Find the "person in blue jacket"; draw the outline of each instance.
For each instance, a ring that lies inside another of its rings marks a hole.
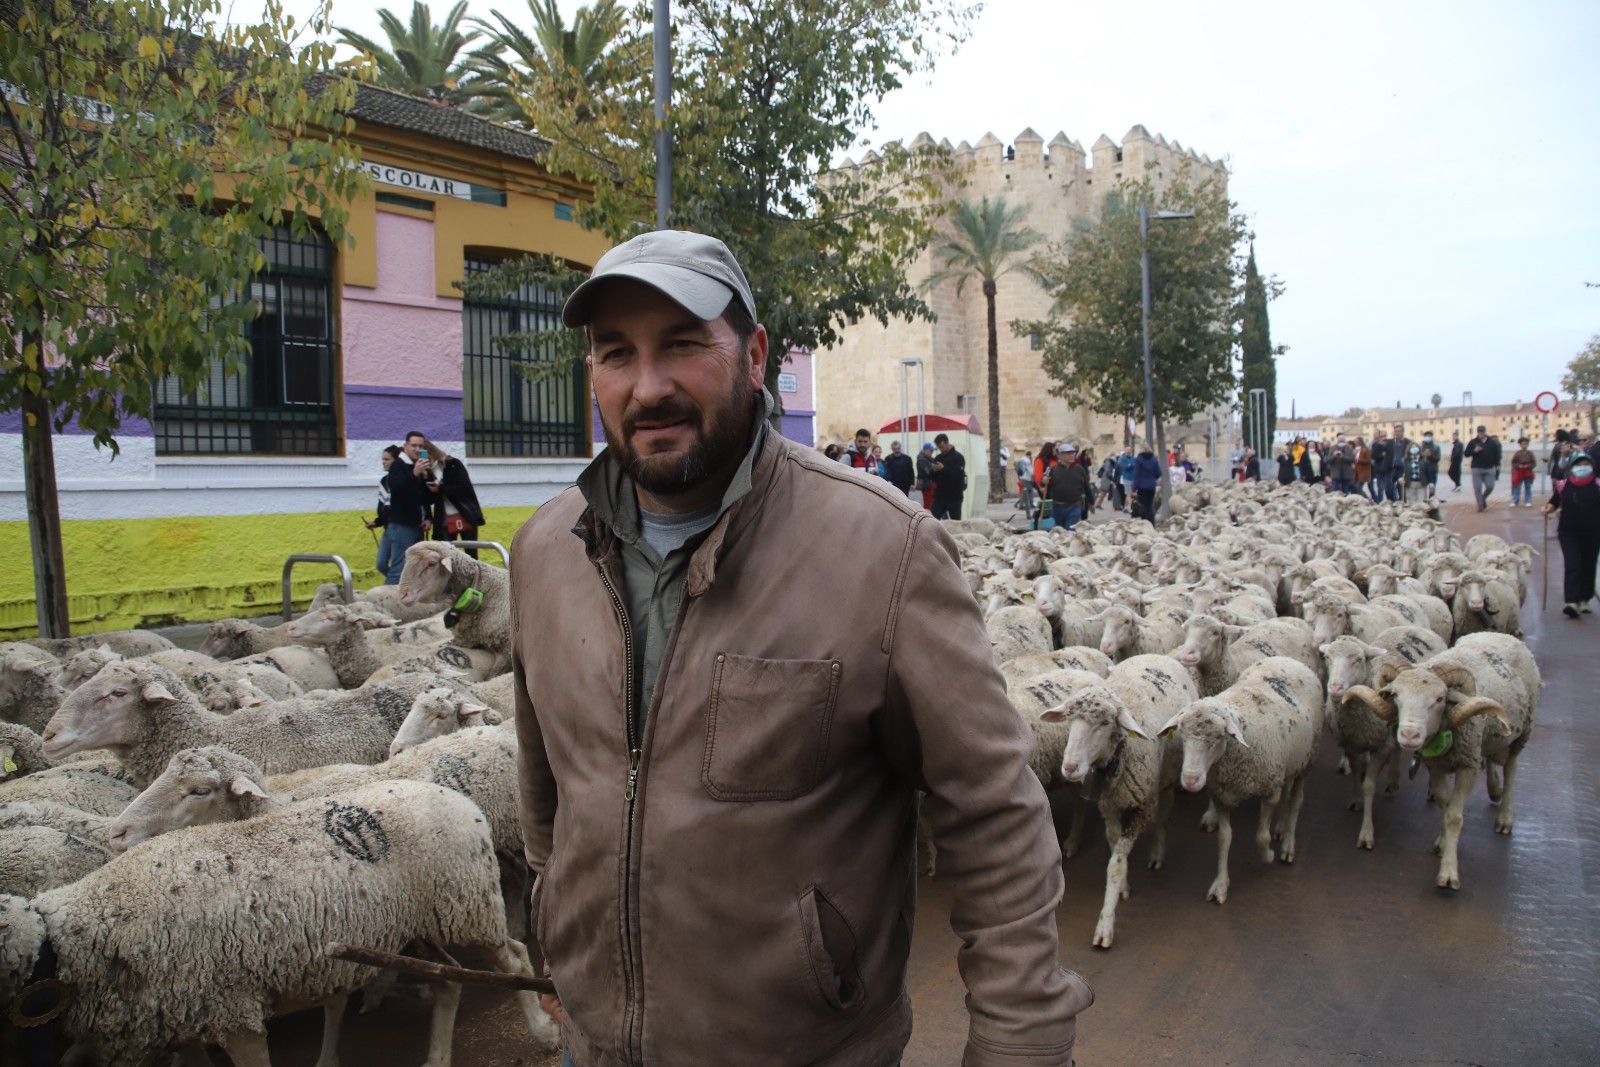
[[[1155,518],[1154,496],[1163,474],[1161,465],[1152,452],[1147,448],[1138,454],[1134,464],[1133,485],[1136,502],[1135,517],[1143,518],[1153,523]]]
[[[1117,500],[1116,505],[1118,510],[1123,510],[1129,493],[1133,492],[1133,486],[1137,461],[1131,446],[1127,446],[1116,460],[1117,479]]]

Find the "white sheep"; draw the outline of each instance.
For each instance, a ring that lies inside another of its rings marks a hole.
[[[378,686],[342,693],[329,699],[298,698],[220,715],[205,708],[166,670],[132,661],[109,665],[68,697],[43,734],[46,756],[55,759],[85,749],[107,748],[116,754],[135,783],[148,786],[178,750],[213,744],[227,746],[271,772],[305,768],[333,762],[376,762],[386,757],[388,747],[418,694],[442,682],[433,675],[408,675]]]
[[[1316,590],[1303,599],[1303,619],[1312,624],[1314,641],[1318,645],[1328,643],[1340,635],[1351,634],[1371,644],[1380,632],[1394,626],[1411,625],[1411,621],[1391,608],[1354,603],[1343,596],[1328,590]]]
[[[110,815],[117,813],[137,794],[138,788],[120,765],[113,762],[77,762],[40,769],[20,776],[15,774],[0,781],[0,804],[42,801],[55,802],[93,814]]]
[[[218,692],[238,696],[237,683],[247,683],[268,700],[282,700],[304,695],[305,689],[278,666],[269,662],[236,661],[222,662],[196,652],[180,649],[173,650],[133,658],[171,670],[188,688],[199,694],[215,687]],[[60,674],[61,685],[68,692],[90,679],[102,668],[125,657],[109,649],[91,649],[76,654],[63,664]],[[208,702],[216,710],[227,710],[240,706],[236,700],[220,708]]]
[[[1183,666],[1168,656],[1138,655],[1116,665],[1103,683],[1082,687],[1040,717],[1044,722],[1066,724],[1070,733],[1062,754],[1061,775],[1068,783],[1079,783],[1098,775],[1097,798],[1111,850],[1106,872],[1104,899],[1092,942],[1095,947],[1110,948],[1113,944],[1117,903],[1128,896],[1128,859],[1139,835],[1154,822],[1155,840],[1149,866],[1158,870],[1164,860],[1166,819],[1179,766],[1176,749],[1155,739],[1163,726],[1199,696],[1196,687]]]
[[[1436,885],[1454,890],[1460,887],[1458,847],[1466,800],[1480,768],[1503,767],[1503,783],[1489,775],[1489,796],[1500,805],[1494,829],[1503,835],[1512,832],[1515,776],[1518,759],[1529,740],[1542,685],[1539,669],[1527,647],[1518,639],[1502,634],[1478,633],[1460,639],[1455,646],[1418,664],[1400,669],[1378,689],[1359,685],[1344,692],[1343,701],[1361,701],[1381,719],[1395,723],[1397,745],[1407,753],[1419,753],[1433,781],[1440,784],[1442,830],[1434,845],[1441,856]],[[1449,789],[1441,788],[1446,777],[1452,779]]]
[[[1461,572],[1456,576],[1457,586],[1451,605],[1457,639],[1474,633],[1496,633],[1521,638],[1518,597],[1515,587],[1501,579],[1498,574],[1484,569],[1475,568]]]
[[[447,640],[425,645],[406,642],[404,630],[387,630],[388,639],[373,640],[361,615],[347,606],[336,605],[290,623],[287,633],[295,639],[325,648],[341,685],[348,688],[360,687],[382,668],[389,667],[401,671],[429,669],[467,681],[482,681],[491,676],[499,656],[483,650],[462,648]]]
[[[1050,652],[1054,646],[1051,623],[1033,606],[1010,605],[1000,608],[985,621],[995,663],[1003,663],[1026,654]]]
[[[90,634],[71,638],[30,638],[24,642],[47,652],[58,659],[65,659],[78,652],[91,648],[106,647],[127,656],[139,656],[172,649],[176,647],[170,640],[159,634],[149,631],[125,630]]]
[[[1312,628],[1303,620],[1290,617],[1270,620],[1245,627],[1229,624],[1207,614],[1191,616],[1185,624],[1185,641],[1171,654],[1194,675],[1201,695],[1214,696],[1231,686],[1246,667],[1272,656],[1281,656],[1293,659],[1320,673],[1321,666],[1312,637]]]
[[[1377,595],[1368,600],[1370,605],[1394,611],[1404,617],[1408,625],[1424,628],[1432,631],[1448,644],[1454,634],[1454,624],[1451,607],[1440,598],[1424,593],[1406,593]]]
[[[104,844],[49,826],[31,825],[0,829],[0,893],[27,897],[74,882],[107,861],[110,853]]]
[[[483,649],[506,657],[510,657],[510,592],[508,572],[473,558],[448,543],[424,540],[408,549],[398,589],[402,605],[411,606],[421,603],[448,602],[456,616],[452,631],[453,642],[465,647]],[[469,602],[456,607],[466,594]],[[480,596],[469,596],[474,589]]]
[[[1355,687],[1387,684],[1404,661],[1384,647],[1366,644],[1347,634],[1319,647],[1326,664],[1327,698],[1324,715],[1356,780],[1351,808],[1360,810],[1362,817],[1356,847],[1369,850],[1375,847],[1373,808],[1377,780],[1386,765],[1390,771],[1387,792],[1399,791],[1399,761],[1396,756],[1393,735],[1389,725],[1360,703],[1345,703],[1343,695]]]
[[[1102,612],[1104,627],[1099,650],[1116,662],[1138,655],[1155,654],[1168,654],[1184,642],[1183,624],[1186,614],[1176,609],[1153,610],[1149,616],[1140,616],[1125,606],[1113,605]]]
[[[1009,688],[1014,684],[1025,684],[1035,677],[1055,670],[1068,669],[1084,670],[1105,677],[1112,667],[1111,660],[1096,648],[1079,646],[1069,646],[1049,652],[1028,653],[1000,664],[1000,671]],[[481,695],[492,683],[484,683],[475,688]]]
[[[409,604],[403,602],[401,590],[395,585],[379,585],[364,591],[356,591],[354,605],[370,605],[388,614],[393,621],[400,623],[410,623],[426,620],[443,612],[449,605],[443,602],[425,601]],[[342,587],[335,583],[325,583],[318,586],[307,610],[308,614],[325,607],[343,603]]]
[[[437,686],[417,696],[390,745],[389,754],[391,758],[434,738],[447,735],[468,728],[499,724],[502,720],[498,712],[466,694]]]
[[[465,964],[531,975],[526,953],[507,936],[493,851],[482,814],[468,799],[443,787],[417,782],[386,782],[274,810],[241,823],[196,827],[150,840],[74,883],[32,899],[0,897],[0,996],[10,999],[27,979],[47,942],[56,955],[58,976],[77,989],[62,1017],[66,1028],[92,1054],[114,1063],[141,1062],[175,1046],[219,1043],[236,1063],[268,1064],[265,1024],[280,1003],[336,1001],[367,982],[372,969],[326,957],[322,948],[334,940],[397,953],[413,942],[444,946]],[[446,1064],[459,989],[445,986],[436,998],[430,1065]],[[531,1029],[543,1039],[550,1035],[532,994],[517,994]]]
[[[103,847],[109,847],[109,831],[115,816],[101,815],[83,811],[52,800],[0,803],[0,830],[31,826],[49,827]]]
[[[1382,630],[1374,639],[1371,644],[1414,664],[1445,650],[1449,646],[1448,641],[1441,639],[1433,630],[1411,626],[1398,626]]]
[[[1179,782],[1189,792],[1206,791],[1218,817],[1218,870],[1206,898],[1220,904],[1226,901],[1230,885],[1227,861],[1232,842],[1231,811],[1248,800],[1259,799],[1261,807],[1256,842],[1263,862],[1293,863],[1296,857],[1296,825],[1304,794],[1305,776],[1314,758],[1323,692],[1318,676],[1299,662],[1274,656],[1246,669],[1232,687],[1217,696],[1197,700],[1163,726],[1162,736],[1174,731],[1184,754]]]
[[[0,720],[22,725],[36,731],[41,729],[67,694],[60,681],[61,662],[44,650],[22,643],[0,644]]]

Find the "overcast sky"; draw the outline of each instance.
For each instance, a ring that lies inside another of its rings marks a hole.
[[[1600,2],[1362,0],[1321,7],[1252,0],[1079,4],[1057,0],[989,0],[965,46],[881,104],[878,140],[917,134],[974,142],[988,130],[1007,143],[1028,125],[1048,140],[1058,129],[1087,146],[1103,132],[1117,140],[1135,123],[1230,164],[1232,194],[1254,225],[1259,266],[1287,286],[1270,310],[1274,343],[1290,346],[1279,370],[1280,413],[1336,413],[1351,405],[1425,403],[1434,391],[1456,404],[1468,389],[1478,404],[1525,399],[1557,384],[1565,364],[1600,328],[1600,270],[1600,62]],[[336,0],[334,21],[378,36],[372,6]],[[518,0],[470,0],[473,13],[523,10]],[[311,0],[286,0],[292,12],[309,11]]]

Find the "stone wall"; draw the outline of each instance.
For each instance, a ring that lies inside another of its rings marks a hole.
[[[837,346],[816,353],[816,429],[818,442],[847,440],[858,426],[877,427],[900,415],[901,359],[918,356],[926,362],[928,411],[953,414],[971,396],[981,425],[988,418],[985,301],[979,283],[969,283],[958,293],[955,281],[945,280],[925,292],[936,321],[907,323],[894,319],[887,328],[871,321],[847,328]],[[1221,171],[1221,165],[1135,125],[1119,145],[1103,135],[1088,150],[1059,132],[1048,143],[1030,128],[1019,133],[1010,147],[988,132],[973,146],[964,141],[952,148],[964,186],[948,190],[950,199],[1003,196],[1030,209],[1025,222],[1054,243],[1065,239],[1076,220],[1094,216],[1106,192],[1149,171],[1159,187],[1183,164]],[[1028,337],[1014,337],[1008,324],[1013,319],[1046,319],[1051,301],[1041,287],[1023,273],[1012,273],[999,279],[995,310],[999,332],[1001,439],[1012,447],[1032,448],[1041,440],[1069,437],[1103,444],[1120,440],[1120,420],[1096,415],[1080,403],[1050,395],[1051,381]],[[933,253],[923,252],[908,274],[913,285],[924,288],[937,265]],[[869,166],[878,157],[870,152],[861,164]],[[913,143],[932,144],[925,133]]]

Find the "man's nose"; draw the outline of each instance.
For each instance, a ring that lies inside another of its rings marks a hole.
[[[635,402],[641,406],[646,408],[658,405],[676,392],[676,387],[662,360],[649,356],[636,360],[636,376],[632,391]]]

